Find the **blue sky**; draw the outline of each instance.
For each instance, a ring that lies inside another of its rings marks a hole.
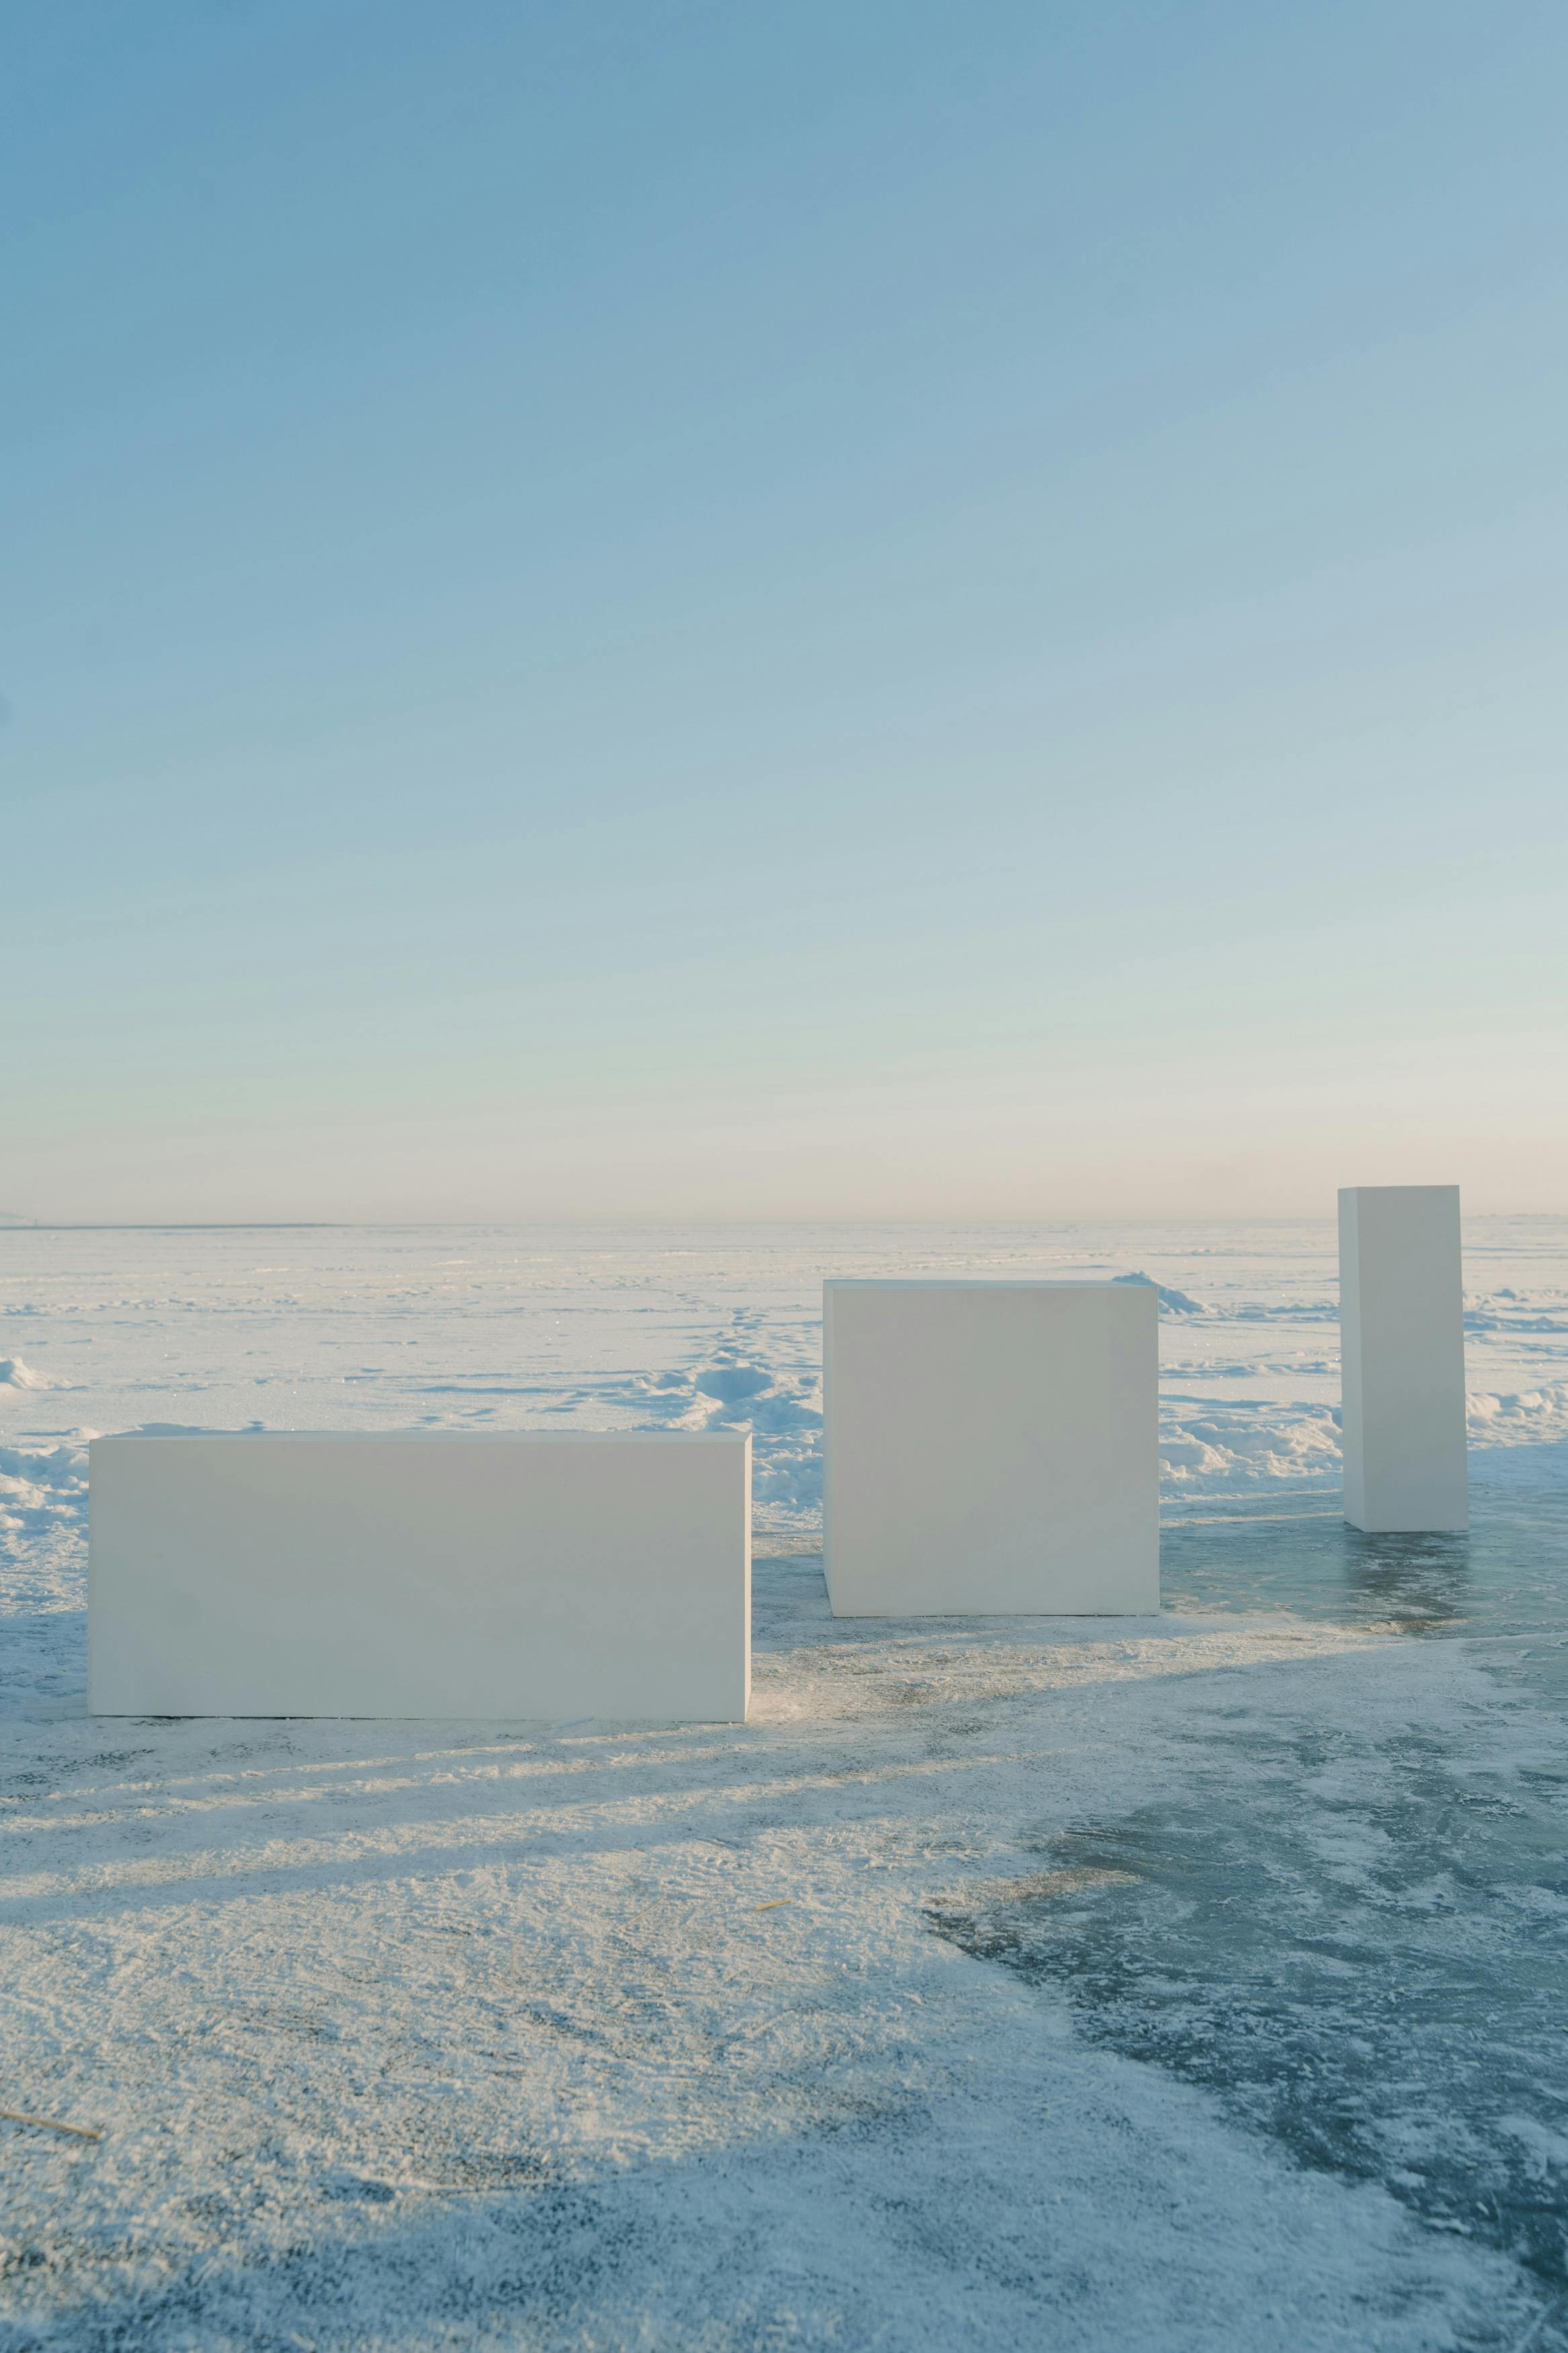
[[[1565,218],[1561,121],[1568,16],[1537,5],[67,5],[9,28],[0,772],[10,1014],[0,1052],[0,1208],[44,1217],[1040,1216],[1327,1209],[1336,1183],[1459,1178],[1473,1207],[1552,1208],[1568,1190],[1564,1018]]]

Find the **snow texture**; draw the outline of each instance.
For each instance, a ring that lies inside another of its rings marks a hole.
[[[1502,1221],[1467,1232],[1478,1536],[1377,1544],[1340,1528],[1331,1229],[114,1234],[0,1235],[7,1346],[55,1386],[0,1391],[0,1539],[5,1567],[0,1773],[5,2107],[100,2130],[97,2141],[4,2121],[3,2349],[775,2348],[1553,2348],[1568,2346],[1563,1975],[1568,1229]],[[82,1594],[86,1431],[134,1427],[752,1427],[759,1457],[755,1707],[744,1727],[88,1720]],[[817,1568],[819,1282],[824,1273],[1137,1274],[1162,1284],[1169,1599],[1158,1620],[832,1621]]]

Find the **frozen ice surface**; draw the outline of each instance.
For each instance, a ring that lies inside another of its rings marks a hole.
[[[845,2347],[1551,2348],[1568,2346],[1563,1679],[1568,1675],[1568,1227],[1535,1219],[1467,1229],[1475,1525],[1469,1539],[1360,1536],[1339,1521],[1332,1228],[0,1234],[0,1838],[4,2105],[104,2129],[96,2143],[0,2122],[0,2348],[51,2348]],[[758,1453],[757,1701],[744,1729],[253,1722],[94,1724],[83,1715],[83,1431],[142,1426],[562,1426],[752,1427]],[[1163,1287],[1166,1613],[1152,1621],[832,1621],[817,1569],[817,1317],[823,1273],[1143,1274]]]

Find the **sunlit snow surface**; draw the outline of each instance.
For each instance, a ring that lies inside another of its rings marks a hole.
[[[1332,1232],[1321,1227],[0,1233],[0,1548],[4,1548],[0,2106],[104,2128],[96,2143],[0,2122],[3,2348],[887,2347],[1540,2348],[1568,2346],[1568,1883],[1563,1838],[1568,1768],[1568,1223],[1476,1221],[1466,1233],[1475,1525],[1470,1539],[1366,1539],[1340,1521]],[[146,1425],[390,1428],[751,1426],[757,1457],[756,1703],[744,1729],[86,1720],[82,1433]],[[818,1575],[820,1279],[880,1272],[1148,1275],[1162,1285],[1166,1613],[1156,1621],[832,1621]]]

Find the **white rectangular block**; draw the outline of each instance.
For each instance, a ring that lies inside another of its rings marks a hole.
[[[824,1285],[825,1570],[836,1616],[987,1613],[1147,1613],[1158,1610],[1157,1294],[1152,1285],[1114,1282],[832,1281]]]
[[[1367,1531],[1459,1531],[1468,1526],[1459,1190],[1458,1186],[1344,1187],[1339,1195],[1344,1511],[1347,1521]]]
[[[93,1440],[89,1454],[89,1710],[95,1714],[744,1720],[750,1683],[750,1439],[729,1433],[431,1433],[112,1437]]]

